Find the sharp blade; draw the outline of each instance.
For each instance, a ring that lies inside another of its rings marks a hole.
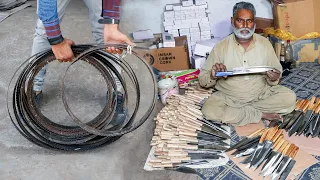
[[[211,149],[224,151],[229,148],[226,147],[217,145],[200,145],[199,144],[198,149]]]
[[[229,134],[229,132],[224,128],[223,128],[222,124],[219,124],[215,122],[211,121],[211,122],[207,120],[203,119],[202,122],[204,122],[207,126],[211,126],[210,127],[215,129],[218,130],[219,130],[225,133],[225,134]]]
[[[273,164],[274,164],[277,159],[280,155],[280,153],[278,152],[272,151],[271,155],[270,156],[265,163],[262,168],[261,172],[258,174],[260,175],[264,174],[272,165]]]
[[[212,138],[212,136],[217,138],[224,139],[225,140],[229,138],[222,137],[219,135],[211,132],[201,130],[197,131],[199,133],[197,134],[202,133],[202,134],[200,135],[208,137],[209,136],[211,136]]]
[[[297,111],[294,112],[289,114],[284,117],[283,123],[279,125],[279,129],[283,129],[290,121],[292,117],[293,117],[296,112]]]
[[[251,165],[251,166],[256,167],[258,167],[258,164],[259,166],[261,162],[262,163],[270,151],[272,151],[272,147],[273,143],[270,141],[266,141],[265,140],[264,145],[260,153],[257,157],[252,160]]]
[[[315,131],[314,136],[315,137],[319,136],[320,130],[320,116],[318,113],[317,122],[318,122],[315,128],[316,133]]]
[[[234,149],[238,149],[238,148],[243,146],[244,145],[245,145],[253,140],[255,138],[250,138],[244,137],[244,138],[234,145],[227,150],[226,152],[230,151]],[[259,140],[260,138],[262,136],[259,136]]]
[[[285,128],[286,131],[288,131],[295,122],[303,113],[300,111],[296,111],[296,112],[292,118],[291,117],[290,121]]]
[[[276,158],[276,159],[272,165],[267,169],[263,176],[268,176],[274,172],[283,158],[283,154],[279,153],[279,154]]]
[[[250,148],[253,146],[255,146],[256,147],[259,143],[259,141],[261,137],[261,136],[254,138],[253,137],[252,141],[248,142],[242,146],[237,149],[241,151],[242,150],[244,150]]]
[[[254,152],[249,156],[242,160],[240,163],[245,164],[246,164],[250,163],[255,154],[256,151],[254,149]]]
[[[238,158],[244,156],[246,156],[252,154],[255,150],[255,148],[250,148],[245,151],[236,155],[235,157]]]
[[[269,150],[264,157],[261,158],[261,160],[259,160],[255,166],[253,166],[255,169],[256,170],[259,168],[262,163],[267,161],[268,159],[268,155],[269,157],[272,151],[272,149],[269,149]]]
[[[197,138],[199,139],[206,140],[210,141],[208,140],[226,140],[228,139],[222,138],[221,137],[206,133],[199,131],[198,130]]]
[[[230,145],[222,141],[211,141],[203,140],[199,140],[198,143],[200,145],[219,145],[224,146],[228,146]]]
[[[305,115],[304,114],[300,116],[292,126],[288,132],[288,135],[289,137],[297,131],[301,124],[304,120]]]
[[[293,168],[296,162],[296,161],[292,159],[289,163],[285,170],[283,172],[280,177],[280,180],[286,180],[288,176]]]
[[[289,163],[291,159],[289,156],[285,156],[280,163],[280,164],[276,170],[274,174],[273,172],[272,179],[273,180],[274,180],[278,179],[281,174],[285,169]]]
[[[188,156],[191,157],[192,160],[199,159],[216,159],[223,158],[223,156],[216,154],[207,154],[193,153],[189,153]]]
[[[220,132],[211,128],[210,128],[207,126],[203,126],[201,129],[202,132],[206,132],[220,137],[228,139],[232,139],[231,138],[229,135],[222,132]]]
[[[249,144],[250,146],[245,147],[247,148],[236,149],[238,150],[231,154],[234,155],[245,152],[246,151],[249,149],[256,149],[256,148],[258,144],[259,143],[251,143]]]
[[[306,114],[302,124],[299,128],[297,132],[297,135],[301,135],[305,129],[309,126],[312,121],[311,115],[312,113],[312,109],[309,113],[309,114],[310,115]],[[309,117],[309,118],[306,117],[310,116]]]

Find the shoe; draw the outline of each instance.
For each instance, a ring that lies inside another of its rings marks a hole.
[[[33,91],[34,97],[35,97],[35,101],[38,106],[40,106],[41,100],[43,95],[41,90],[38,94],[37,91]]]

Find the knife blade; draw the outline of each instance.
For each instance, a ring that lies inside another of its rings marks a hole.
[[[251,141],[252,139],[251,137],[255,136],[259,134],[260,136],[259,132],[260,133],[262,134],[264,131],[264,129],[258,129],[258,130],[249,135],[250,136],[245,137],[237,143],[229,148],[229,149],[226,150],[226,152],[236,149],[247,143]]]
[[[280,177],[280,180],[286,180],[288,176],[293,168],[296,162],[296,160],[294,160],[295,157],[298,152],[299,148],[300,147],[296,147],[296,149],[290,154],[291,160],[288,165],[283,172]]]
[[[314,95],[309,102],[308,105],[307,110],[305,114],[304,118],[301,124],[302,124],[297,132],[297,135],[301,135],[305,129],[306,128],[309,126],[312,120],[312,117],[311,119],[314,109],[313,110],[314,106],[314,103],[316,99],[316,98]]]
[[[256,143],[250,143],[248,147],[247,145],[246,148],[241,149],[237,149],[236,151],[231,154],[232,155],[242,154],[243,153],[249,149],[255,149],[257,147],[258,143],[259,142],[254,142]]]
[[[263,177],[268,176],[274,172],[278,166],[282,159],[284,155],[284,152],[290,147],[290,143],[286,141],[284,141],[284,142],[279,150],[279,152],[270,163],[268,166],[269,167],[265,169]]]
[[[302,114],[296,121],[289,130],[288,133],[289,138],[291,136],[296,132],[303,122],[305,117],[305,114]]]
[[[280,155],[282,151],[286,146],[285,141],[284,139],[280,139],[279,141],[274,148],[274,152],[273,150],[272,152],[268,159],[263,166],[261,172],[260,171],[259,176],[267,172],[267,171],[276,161]]]
[[[317,136],[318,136],[318,135],[320,131],[320,112],[319,114],[320,110],[320,97],[319,99],[319,104],[317,108],[315,108],[315,115],[316,113],[315,117],[314,122],[315,120],[315,124],[313,128],[313,132],[312,136],[313,138]]]
[[[285,155],[277,168],[275,172],[272,176],[272,180],[275,180],[279,178],[279,177],[288,165],[292,158],[290,156],[291,153],[295,153],[293,152],[296,151],[296,146],[294,146],[286,152]]]
[[[256,162],[253,162],[251,166],[255,168],[255,171],[267,157],[271,152],[273,148],[273,145],[277,143],[278,138],[282,135],[282,131],[281,129],[277,129],[277,127],[276,127],[274,132],[272,132],[273,134],[268,135],[269,137],[267,138],[271,140],[269,142],[267,141],[263,148],[263,149],[260,154],[257,158]]]
[[[308,101],[307,99],[302,101],[301,102],[301,103],[297,105],[297,106],[296,110],[293,116],[290,120],[288,124],[286,125],[284,129],[287,131],[289,130],[296,120],[297,119],[303,114],[303,109],[307,104],[308,106]]]
[[[264,139],[263,144],[262,143],[259,148],[259,144],[258,144],[256,151],[256,153],[249,165],[249,169],[250,168],[254,165],[256,165],[261,158],[265,159],[266,154],[272,146],[272,141],[271,141],[275,135],[278,131],[278,128],[276,127],[272,127],[274,128],[270,128],[267,130],[267,134],[265,140]]]
[[[267,129],[262,135],[259,141],[259,143],[256,148],[254,152],[248,157],[246,158],[242,161],[239,163],[243,162],[243,164],[247,164],[252,162],[252,161],[261,151],[263,147],[263,143],[267,136],[269,131],[271,130],[269,129]],[[250,167],[250,164],[249,165]]]

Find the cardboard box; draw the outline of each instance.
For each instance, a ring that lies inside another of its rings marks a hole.
[[[319,61],[318,57],[320,52],[320,38],[315,38],[317,39],[308,39],[304,40],[292,41],[289,43],[292,45],[293,51],[293,58],[295,61],[304,62],[315,62]],[[278,58],[280,57],[280,53],[281,43],[282,40],[277,38],[273,36],[270,36],[269,38],[272,45],[274,46],[276,54]]]
[[[204,41],[198,42],[195,46],[194,54],[199,56],[203,56],[205,57],[207,53],[210,53],[217,43],[221,41],[223,39],[219,38],[215,38],[213,39],[212,39]]]
[[[175,39],[175,43],[176,47],[172,48],[164,48],[148,50],[136,50],[137,54],[142,58],[146,60],[150,65],[154,67],[160,71],[173,71],[190,69],[190,64],[188,50],[187,38],[186,36],[182,36],[180,37],[176,37]]]
[[[175,47],[175,40],[172,34],[166,33],[162,33],[162,39],[163,47]]]
[[[299,1],[286,1],[289,3],[280,4],[273,7],[275,24],[275,27],[291,32],[294,36],[300,37],[308,33],[313,32],[320,32],[320,22],[319,18],[320,16],[320,0],[301,0]]]
[[[202,67],[205,63],[206,59],[205,57],[197,56],[192,56],[191,60],[191,64],[193,69],[201,69]]]

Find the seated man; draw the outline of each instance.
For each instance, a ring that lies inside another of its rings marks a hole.
[[[272,120],[282,120],[281,115],[289,113],[293,111],[295,107],[296,96],[294,92],[285,87],[278,85],[281,76],[282,68],[271,44],[266,38],[254,33],[255,29],[255,18],[256,12],[254,7],[251,3],[243,2],[239,2],[233,8],[233,16],[231,19],[233,29],[233,33],[217,44],[210,54],[205,64],[201,70],[199,77],[200,85],[208,88],[214,86],[218,91],[214,93],[208,99],[203,106],[202,111],[207,119],[215,120],[237,126],[242,126],[251,123],[258,123],[261,119]],[[249,67],[252,66],[269,66],[276,69],[263,74],[240,75],[221,78],[216,77],[214,73],[229,70],[239,67]]]

